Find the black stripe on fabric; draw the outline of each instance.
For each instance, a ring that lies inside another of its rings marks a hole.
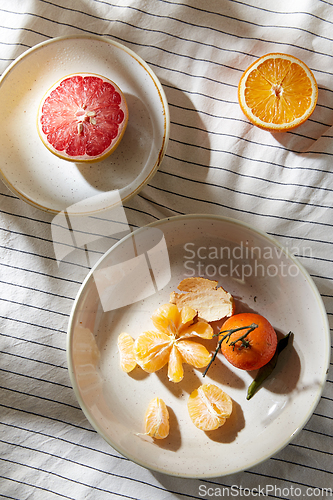
[[[13,248],[14,247],[8,247],[0,245],[0,248],[14,252],[18,252],[18,253],[30,255],[57,262],[57,259],[53,257],[45,256],[47,255],[38,254],[35,252],[30,252],[25,250]],[[79,263],[67,261],[64,259],[65,260],[61,260],[62,264],[66,264],[76,266],[85,269],[90,269],[90,267]],[[85,250],[84,248],[76,247],[73,246],[73,251],[78,250],[86,251]],[[52,277],[57,279],[59,277],[51,276]],[[6,265],[1,263],[0,263],[0,265]],[[35,271],[31,270],[29,271],[33,272]],[[11,233],[10,229],[9,232]],[[59,279],[61,279],[60,276]],[[27,235],[30,236],[32,235]]]
[[[0,336],[21,341],[22,343],[26,343],[38,345],[44,347],[50,348],[66,352],[66,348],[64,348],[56,346],[50,344],[46,344],[41,342],[37,342],[37,341],[25,338],[22,338],[12,335],[1,332],[0,331]],[[31,358],[27,358],[25,359],[29,359]]]
[[[281,477],[270,474],[268,474],[256,472],[252,470],[245,471],[249,474],[266,478],[273,479],[284,482],[293,484],[294,485],[303,486],[312,489],[314,488],[314,486],[310,484],[301,482],[294,479],[289,479],[285,476],[281,478]],[[289,500],[291,499],[285,498],[285,500]],[[277,498],[275,495],[274,498]],[[272,460],[272,459],[273,458],[269,459]],[[281,498],[281,497],[277,497],[279,498]]]
[[[26,464],[11,460],[0,457],[0,460],[16,465],[47,474],[58,478],[63,479],[71,483],[77,484],[85,487],[90,490],[94,490],[102,492],[116,495],[120,497],[125,498],[132,500],[140,500],[139,498],[130,496],[113,491],[98,487],[94,485],[73,479],[48,470],[43,469],[40,467],[35,467],[29,464]],[[77,500],[75,498],[66,496],[62,494],[44,488],[20,481],[13,480],[12,478],[5,478],[17,482],[20,484],[28,485],[32,487],[57,494],[59,496],[73,500]],[[82,466],[82,464],[72,461],[63,457],[58,456],[59,459],[69,461],[77,465]],[[20,445],[15,445],[24,449],[29,449],[35,452],[36,450]],[[49,452],[48,455],[52,457],[57,457]],[[42,453],[46,453],[39,450],[37,452]],[[1,441],[7,444],[10,444],[5,441]],[[109,475],[115,475],[110,473],[109,473]]]
[[[304,427],[303,430],[309,432],[320,435],[320,436],[324,436],[326,438],[333,438],[333,435],[328,434],[324,432],[319,431],[311,429],[307,428],[309,427]]]
[[[4,458],[0,458],[0,460],[16,465],[20,467],[24,467],[53,476],[63,479],[72,483],[77,484],[84,486],[90,490],[96,490],[104,493],[108,493],[123,498],[127,498],[131,500],[140,500],[139,498],[126,495],[122,493],[118,493],[112,490],[107,490],[88,483],[84,483],[81,481],[64,476],[61,475],[54,472],[43,469],[40,467],[35,467],[29,464],[25,464]],[[0,476],[11,481],[15,481],[16,483],[23,484],[32,488],[36,488],[40,490],[47,491],[50,493],[57,495],[63,498],[67,498],[71,500],[76,500],[76,498],[67,496],[57,492],[53,490],[46,489],[36,485],[31,484],[4,476]],[[20,444],[16,446],[21,446]],[[81,465],[80,463],[76,465]]]
[[[0,301],[1,301],[22,306],[23,307],[28,307],[33,309],[40,310],[47,313],[60,314],[58,315],[64,316],[68,318],[69,316],[69,314],[58,311],[56,311],[33,305],[24,303],[21,303],[13,300],[2,298],[0,296]]]
[[[31,238],[46,242],[52,244],[57,243],[59,244],[59,242],[53,242],[53,240],[44,238],[30,234],[11,230],[10,229],[2,228],[0,226],[0,230],[5,232],[9,232],[9,233],[18,235],[23,236],[27,238]],[[78,247],[73,244],[73,245],[68,244],[63,242],[60,243],[63,247],[68,247],[74,250],[78,250],[85,251],[85,248]],[[44,255],[40,255],[40,257],[47,258],[51,260],[55,261],[57,260],[53,257],[49,257]],[[93,250],[88,250],[91,252],[97,254],[101,253],[100,252]]]
[[[154,186],[149,184],[149,187],[158,191],[170,194],[172,195],[201,203],[204,203],[229,209],[229,210],[258,216],[290,221],[294,222],[305,223],[323,226],[333,226],[333,224],[326,223],[322,223],[317,221],[312,221],[300,220],[284,216],[279,216],[272,214],[266,214],[268,213],[263,214],[249,210],[242,209],[234,207],[230,207],[221,203],[215,201],[198,199],[182,193],[173,192],[169,190]],[[263,196],[258,196],[259,199]]]
[[[16,214],[11,212],[3,211],[5,210],[0,210],[0,213],[3,214],[8,215],[12,217],[18,217],[16,218],[27,220],[38,223],[39,224],[46,224],[47,226],[51,226],[51,222],[42,220],[43,219],[37,219],[32,217],[26,216],[28,215]],[[19,201],[23,201],[13,196],[9,196],[1,193],[3,196],[7,196],[18,200]]]
[[[304,11],[285,12],[279,11],[273,11],[266,8],[261,7],[237,0],[230,0],[234,3],[242,5],[248,8],[251,8],[276,15],[282,15],[284,16],[304,14],[324,22],[331,24],[333,24],[333,22],[311,13]],[[201,8],[192,6],[186,3],[176,3],[169,0],[159,0],[159,2],[169,4],[175,6],[180,6],[178,5],[184,6],[197,11],[203,12],[222,17],[230,17],[232,20],[231,16],[226,16],[218,12],[213,11],[209,11]],[[331,5],[327,1],[328,5]]]
[[[199,9],[195,7],[191,7],[191,8],[202,11],[209,14],[218,15],[225,19],[232,20],[261,28],[278,29],[288,29],[296,31],[300,31],[329,41],[333,41],[333,39],[310,31],[296,26],[292,26],[266,25],[256,23],[244,19],[238,18],[231,16],[225,14],[213,13],[207,10]],[[175,17],[153,13],[148,12],[131,6],[125,6],[128,8],[137,12],[156,18],[165,19],[178,22],[192,27],[209,30],[221,34],[226,34],[224,31],[208,26],[197,24],[192,23],[183,19],[179,19]],[[112,7],[120,7],[116,4],[111,4],[103,0],[94,0],[98,3],[105,4]],[[226,33],[230,36],[233,36],[237,38],[245,38],[231,33]],[[188,7],[188,4],[179,4],[187,7]],[[178,3],[175,5],[179,5]]]
[[[224,133],[208,130],[201,128],[185,124],[175,122],[171,121],[172,125],[178,126],[186,130],[194,130],[206,134],[210,136],[216,136],[220,138],[226,137],[239,140],[252,145],[259,146],[285,152],[290,152],[299,154],[302,153],[303,155],[311,152],[308,151],[305,153],[299,150],[289,148],[275,144],[262,143],[252,140],[246,138],[235,134]],[[314,141],[316,140],[310,137],[302,136],[303,137]],[[227,118],[227,117],[215,115],[216,118]],[[197,146],[196,144],[191,144],[193,147],[197,147],[201,149],[201,146]],[[230,118],[228,119],[235,120],[239,119]],[[331,125],[323,124],[325,127]],[[219,150],[209,149],[212,151],[217,151]],[[171,137],[170,140],[174,140]]]
[[[81,449],[92,451],[96,453],[117,459],[125,461],[129,461],[129,459],[121,455],[116,455],[110,452],[106,452],[106,451],[95,448],[90,447],[79,442],[76,442],[65,439],[62,437],[51,434],[48,434],[44,432],[34,430],[5,422],[3,422],[2,425],[4,425],[16,429],[38,435],[46,437],[53,440],[63,442],[72,446],[76,448],[83,448]],[[110,445],[109,449],[114,451]],[[1,425],[1,421],[0,424]]]
[[[21,394],[21,395],[33,398],[35,398],[42,401],[48,401],[48,402],[65,406],[69,408],[75,409],[81,411],[82,411],[81,407],[80,406],[76,406],[69,403],[66,403],[48,398],[46,397],[33,394],[22,391],[16,390],[11,388],[0,386],[0,389],[2,389],[9,392],[17,394]]]
[[[292,234],[292,235],[279,234],[277,233],[269,232],[270,235],[276,237],[291,238],[296,240],[313,242],[316,243],[326,244],[330,245],[333,244],[333,242],[329,241],[320,240],[303,236],[302,237],[298,236]]]
[[[62,299],[70,300],[74,300],[74,298],[72,297],[62,295],[45,290],[35,288],[20,284],[16,283],[7,282],[7,281],[0,280],[0,283],[10,286],[17,287],[21,289],[28,290],[38,293],[41,293],[52,296]],[[2,247],[0,246],[0,248],[4,248]],[[35,255],[37,254],[32,254]]]
[[[222,115],[213,114],[202,109],[201,110],[197,109],[189,108],[175,104],[170,101],[169,103],[169,107],[177,108],[183,111],[189,111],[193,113],[234,122],[238,122],[246,124],[249,124],[249,121],[245,119]],[[186,94],[200,96],[212,100],[223,103],[232,104],[238,105],[237,101],[232,101],[220,98],[215,96],[213,97],[203,93],[194,91],[191,91],[179,88],[175,88],[174,86],[163,83],[163,87],[172,89],[177,92],[181,92]],[[317,137],[311,137],[304,134],[301,134],[294,129],[284,133],[292,135],[313,141],[317,141]],[[275,145],[271,145],[264,143],[258,143],[254,141],[250,140],[246,140],[246,141],[250,143],[257,144],[261,146],[264,146],[280,148],[279,146]],[[203,129],[197,128],[197,130],[201,131],[208,134],[221,134]],[[285,147],[280,149],[292,152],[301,153],[297,150],[292,150]],[[236,135],[235,138],[245,140],[244,138]],[[321,124],[327,127],[331,127],[331,124]],[[177,124],[187,128],[187,124]],[[322,134],[321,137],[327,137],[323,134]],[[330,136],[326,136],[329,138],[332,138]],[[189,127],[190,128],[196,128],[194,127]],[[178,123],[170,122],[176,124]],[[317,104],[317,106],[321,106]]]
[[[185,23],[198,28],[209,29],[228,36],[242,39],[259,40],[262,42],[279,44],[294,47],[317,54],[323,55],[329,57],[333,57],[333,55],[329,53],[322,53],[293,44],[276,41],[265,40],[253,37],[244,37],[208,27],[197,25],[166,16],[162,16],[148,13],[135,8],[131,6],[125,6],[128,8],[141,12],[141,13],[155,17],[160,17],[174,20],[182,24]],[[129,26],[129,27],[141,30],[163,34],[172,37],[198,44],[211,46],[219,50],[223,50],[223,48],[207,44],[204,42],[199,42],[192,40],[188,40],[170,33],[163,32],[160,30],[154,30],[146,27],[142,28],[138,26],[127,23],[118,19],[115,22]],[[86,29],[64,23],[58,21],[57,24],[71,27],[87,33],[101,35],[101,33],[97,33]],[[146,44],[135,43],[115,36],[112,37],[114,38],[133,45],[148,47]],[[100,0],[95,0],[96,2],[105,4],[112,7],[119,8],[119,5],[107,3]],[[110,22],[114,19],[104,19],[90,14],[87,16]],[[60,7],[64,10],[70,10],[82,14],[87,15],[78,10]],[[59,6],[45,0],[39,0],[58,8]],[[40,16],[36,16],[54,23],[56,21]],[[35,31],[24,28],[24,30],[33,32]],[[151,46],[153,48],[164,50],[158,47]],[[253,57],[257,57],[252,54],[245,54]],[[107,32],[104,36],[111,36]],[[154,65],[153,61],[148,64]],[[319,38],[320,38],[320,35],[315,35]],[[319,70],[313,70],[314,71],[321,71]],[[43,33],[37,33],[41,35]],[[233,49],[232,52],[236,52]],[[328,37],[327,39],[331,41]]]
[[[27,269],[22,267],[18,267],[0,262],[0,265],[11,269],[15,269],[17,270],[40,275],[57,280],[63,281],[76,284],[81,285],[82,281],[73,280],[59,276],[55,276],[51,274],[44,273],[33,269]],[[75,263],[72,264],[75,265]],[[88,266],[87,269],[89,269]]]
[[[3,494],[2,492],[3,497],[7,499],[14,500],[21,500],[16,497],[15,498],[11,496],[11,497],[8,496]],[[4,476],[0,476],[0,478],[2,478],[6,479],[8,478],[4,478]]]
[[[289,443],[289,446],[297,448],[304,449],[308,451],[318,452],[319,453],[330,456],[333,455],[333,453],[328,451],[321,450],[316,448],[313,448],[308,446],[302,445],[295,443]]]
[[[330,174],[333,174],[333,170],[329,171],[313,167],[289,166],[280,164],[275,162],[247,157],[241,155],[227,150],[215,150],[215,152],[228,154],[237,158],[246,160],[252,162],[285,169],[296,169],[307,171],[311,171]],[[165,156],[172,159],[180,161],[180,162],[194,165],[212,169],[218,169],[223,168],[218,166],[201,164],[193,162],[194,161],[188,162],[187,160],[171,156],[168,152]],[[190,144],[184,143],[180,141],[173,139],[169,140],[182,145],[187,145],[197,147],[197,146]],[[212,151],[208,148],[201,147],[201,149],[204,149],[208,151]]]
[[[128,481],[138,484],[151,487],[151,488],[156,490],[165,491],[164,487],[158,485],[149,483],[146,481],[116,473],[108,471],[86,464],[72,460],[66,457],[60,456],[52,453],[39,450],[35,450],[35,449],[21,444],[15,445],[23,449],[36,452],[53,458],[60,459],[65,461],[106,475],[109,476],[127,480]],[[168,490],[169,493],[175,494],[189,498],[199,499],[200,497],[183,493],[178,491]],[[36,468],[29,465],[23,464],[18,464],[20,465],[27,466],[40,471],[47,473],[54,474],[54,473],[40,468]],[[59,475],[59,476],[72,482],[77,482],[71,478]],[[108,490],[104,490],[95,486],[93,490],[104,491],[108,492]],[[11,445],[12,444],[0,439],[0,442]],[[80,484],[91,487],[90,485],[83,483],[79,482]],[[7,461],[14,463],[18,463],[10,460]],[[132,498],[125,495],[123,495],[127,498]]]
[[[0,316],[0,318],[10,321],[21,323],[27,325],[44,329],[57,332],[62,334],[66,334],[67,332],[62,330],[34,323],[21,320],[15,318],[11,318],[6,316]]]
[[[267,232],[267,234],[276,237],[291,238],[302,241],[307,241],[311,242],[324,244],[333,245],[333,242],[331,241],[320,240],[312,238],[304,237],[300,237],[293,235],[288,235],[275,233],[271,232]],[[164,209],[168,209],[171,212],[173,212],[178,215],[186,215],[184,212],[178,211],[166,205],[161,204],[151,199],[147,198],[141,194],[138,194],[138,198],[139,197],[151,204],[155,205]],[[329,277],[320,276],[312,275],[315,277],[319,277],[319,278],[331,280],[333,278]],[[225,207],[228,208],[230,207]]]
[[[76,498],[67,496],[52,490],[39,486],[24,482],[24,481],[4,476],[0,476],[0,478],[13,482],[17,484],[27,486],[33,489],[35,489],[54,494],[61,497],[61,498],[65,498],[69,500],[76,500]],[[0,460],[7,460],[0,457]],[[14,498],[12,497],[7,497],[10,498]],[[11,462],[14,463],[16,462]]]
[[[0,371],[6,373],[20,377],[22,377],[41,382],[65,388],[72,390],[72,386],[70,385],[63,384],[59,382],[53,382],[55,381],[40,378],[25,374],[23,374],[1,368],[0,367]]]
[[[22,359],[40,364],[50,366],[54,368],[66,370],[67,371],[68,370],[67,366],[57,365],[54,363],[33,358],[21,355],[6,351],[5,352],[4,350],[0,352],[4,355],[6,355],[21,359]]]
[[[169,71],[172,71],[187,75],[187,76],[195,78],[202,78],[216,82],[217,80],[207,78],[206,76],[200,76],[194,75],[176,70],[169,67],[168,68],[157,65],[155,61],[150,61],[147,59],[146,61],[150,66],[155,67]],[[129,40],[112,35],[112,38],[121,42],[139,47],[139,46],[147,48],[150,47],[154,49],[163,51],[165,49],[154,46],[156,45],[141,44],[137,42],[136,43]],[[88,30],[64,23],[57,23],[67,26],[71,26],[71,27],[88,34],[96,34],[102,36],[110,36],[110,34],[108,33],[103,34]],[[291,44],[287,44],[288,46],[292,46],[306,50],[329,57],[333,57],[329,54],[322,53],[301,47]],[[41,32],[37,32],[31,29],[23,28],[26,31],[38,34],[47,38],[47,35],[42,34]],[[144,29],[137,26],[117,20],[119,21],[115,21],[119,23],[125,24],[133,28],[140,29]],[[331,76],[331,72],[315,69],[312,70],[316,72],[327,74]],[[183,38],[174,35],[169,33],[165,33],[166,35],[183,40]],[[159,32],[161,31],[144,28],[145,32],[146,31],[161,33]],[[235,87],[235,86],[227,83],[219,81],[220,84]],[[211,47],[215,47],[210,44],[205,44],[204,42],[200,42],[200,46],[201,45],[206,45]],[[243,71],[243,69],[232,68],[233,70],[238,71]],[[193,40],[186,40],[189,42],[195,43],[199,43]],[[253,54],[245,54],[239,50],[239,52],[245,55],[252,55],[254,58]],[[13,59],[1,59],[8,61],[13,61]],[[219,46],[214,48],[222,50]],[[232,50],[232,52],[237,52],[237,50]],[[181,58],[186,56],[180,55]],[[173,55],[177,55],[174,51]],[[311,121],[315,121],[310,118],[309,119]],[[271,41],[266,43],[272,43]],[[231,36],[236,36],[234,35],[228,35]],[[53,22],[52,20],[49,21]]]
[[[177,178],[190,183],[194,183],[202,185],[224,189],[243,196],[250,196],[270,201],[286,202],[294,204],[298,204],[308,206],[313,206],[319,208],[333,209],[333,206],[312,203],[295,200],[279,198],[275,198],[262,195],[258,195],[254,193],[246,192],[237,190],[229,187],[206,181],[203,181],[189,178],[173,173],[161,170],[158,172],[173,178]],[[303,186],[299,184],[285,184],[281,183],[283,185],[288,186],[294,185],[300,187],[305,187],[309,188],[312,186]],[[329,226],[333,226],[333,224],[326,224]],[[326,189],[329,191],[333,191],[330,189]],[[147,184],[152,187],[152,184]],[[277,184],[281,184],[280,183],[276,182]],[[325,225],[325,223],[321,223]]]
[[[52,417],[47,415],[41,414],[34,412],[25,410],[21,408],[16,408],[12,406],[7,405],[3,403],[0,403],[0,407],[3,407],[8,409],[14,411],[20,412],[30,416],[40,417],[40,418],[52,421],[58,423],[73,427],[77,429],[85,431],[96,434],[96,433],[95,429],[91,428],[83,427],[82,425],[78,425],[71,422],[65,421],[58,418]],[[88,421],[86,422],[90,425]]]
[[[331,471],[316,467],[305,464],[284,459],[282,459],[275,457],[271,457],[272,460],[278,462],[283,462],[283,463],[295,465],[299,467],[303,467],[307,469],[311,469],[319,472],[323,472],[329,474],[333,474]]]

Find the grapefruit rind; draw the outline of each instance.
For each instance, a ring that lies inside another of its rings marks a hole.
[[[316,80],[312,72],[304,62],[294,56],[280,53],[270,53],[261,57],[252,63],[244,72],[239,82],[238,89],[238,98],[241,109],[245,115],[253,124],[262,129],[272,132],[281,132],[293,129],[305,122],[311,115],[316,107],[318,96],[318,88]],[[252,110],[246,101],[245,92],[247,82],[249,77],[253,71],[257,70],[258,66],[264,63],[269,59],[280,59],[278,58],[289,61],[299,66],[303,70],[307,77],[311,86],[311,100],[310,104],[302,115],[287,123],[277,123],[265,121],[259,118]]]
[[[120,88],[113,81],[106,77],[93,73],[88,73],[73,73],[65,76],[60,79],[49,88],[43,97],[39,105],[37,116],[37,128],[39,136],[42,142],[49,151],[60,158],[72,162],[81,163],[95,163],[103,160],[115,151],[122,139],[128,124],[128,106],[124,95]],[[95,155],[69,155],[63,150],[58,150],[50,143],[42,129],[41,118],[43,114],[43,105],[52,92],[59,87],[64,80],[77,76],[88,77],[96,77],[110,84],[114,87],[115,91],[119,93],[121,97],[121,104],[120,108],[124,114],[124,118],[121,124],[119,124],[117,136],[112,140],[110,144],[101,154]]]

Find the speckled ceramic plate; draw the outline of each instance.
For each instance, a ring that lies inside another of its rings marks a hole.
[[[13,62],[0,79],[0,147],[1,151],[0,172],[2,179],[11,190],[25,201],[42,210],[55,213],[71,208],[71,213],[87,214],[110,208],[115,197],[107,195],[117,190],[123,202],[138,192],[157,171],[165,152],[169,135],[169,114],[167,101],[159,80],[146,63],[130,49],[116,42],[103,37],[79,35],[52,39],[32,47]],[[129,122],[124,136],[116,151],[102,162],[89,164],[75,164],[56,157],[45,148],[38,135],[36,124],[37,112],[40,101],[47,90],[62,77],[75,72],[86,72],[104,75],[114,81],[125,94],[129,110]]]
[[[122,454],[145,467],[176,476],[203,478],[227,475],[252,467],[276,453],[288,443],[305,424],[313,413],[322,392],[329,363],[330,339],[327,317],[321,298],[311,278],[301,264],[274,240],[266,234],[236,220],[205,215],[177,217],[160,221],[136,231],[119,242],[104,256],[90,273],[78,294],[70,318],[68,334],[68,363],[72,382],[78,401],[90,422],[106,441]],[[168,381],[166,367],[153,374],[146,373],[138,367],[128,375],[120,370],[117,336],[125,330],[135,339],[143,330],[152,329],[151,314],[159,306],[169,301],[170,292],[176,290],[181,279],[195,275],[215,279],[235,297],[237,312],[249,310],[265,315],[280,335],[293,331],[294,340],[281,354],[275,371],[251,399],[246,399],[247,389],[255,374],[231,367],[220,353],[204,379],[201,371],[185,365],[185,378],[177,384]],[[191,392],[204,382],[214,383],[227,392],[233,400],[233,413],[222,428],[210,432],[201,431],[192,424],[187,411],[187,400]],[[140,433],[144,432],[144,415],[149,402],[155,396],[163,398],[170,411],[170,433],[166,440],[147,442]]]

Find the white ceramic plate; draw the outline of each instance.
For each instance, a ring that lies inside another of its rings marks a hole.
[[[123,239],[107,252],[85,280],[75,302],[70,319],[68,335],[68,361],[71,379],[78,400],[89,421],[111,446],[132,460],[146,467],[175,476],[203,478],[232,474],[260,463],[283,448],[306,423],[315,409],[322,391],[329,362],[329,330],[327,316],[320,296],[311,278],[299,262],[269,236],[240,222],[225,218],[205,216],[184,216],[163,220],[141,229]],[[169,301],[169,296],[183,278],[191,275],[215,279],[235,297],[238,311],[252,310],[264,315],[280,334],[294,333],[294,341],[281,354],[275,371],[250,401],[246,400],[247,388],[255,374],[234,368],[224,360],[220,353],[204,379],[201,371],[185,365],[185,378],[178,385],[168,381],[166,368],[152,374],[145,373],[138,366],[130,375],[120,371],[117,337],[124,330],[135,338],[143,331],[154,328],[149,316],[158,306]],[[205,433],[195,427],[188,416],[187,401],[189,394],[203,382],[215,383],[224,389],[233,399],[234,411],[226,424],[218,430]],[[171,429],[167,439],[150,443],[142,438],[144,415],[149,402],[155,396],[162,397],[169,408]]]
[[[117,189],[123,202],[138,192],[156,172],[165,153],[169,135],[169,114],[167,101],[163,89],[155,74],[141,58],[128,48],[114,41],[97,36],[79,36],[52,39],[32,47],[13,62],[0,79],[0,148],[1,152],[0,175],[8,187],[25,201],[45,211],[56,213],[73,206],[71,213],[91,213],[110,208],[115,197],[108,198],[107,193]],[[129,110],[129,122],[124,136],[116,151],[102,162],[82,165],[59,159],[47,150],[39,138],[36,125],[37,111],[40,101],[47,90],[62,77],[75,72],[87,72],[101,74],[113,80],[125,94]]]

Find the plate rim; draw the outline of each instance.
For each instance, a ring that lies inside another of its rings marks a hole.
[[[168,101],[165,92],[159,79],[155,73],[144,59],[131,49],[125,45],[104,35],[92,34],[73,34],[55,37],[45,40],[29,48],[12,61],[4,71],[0,77],[0,91],[3,83],[11,71],[24,59],[28,57],[34,52],[46,46],[66,40],[78,40],[82,39],[86,40],[90,39],[106,43],[126,52],[142,66],[148,74],[153,82],[159,95],[163,110],[164,130],[163,138],[155,163],[143,181],[130,193],[120,200],[123,203],[127,202],[142,190],[143,188],[156,173],[165,155],[169,140],[170,132],[170,114]],[[0,177],[3,182],[13,194],[17,195],[20,199],[32,206],[42,211],[56,215],[62,211],[47,207],[28,197],[7,178],[0,164]],[[85,212],[73,213],[70,215],[90,215],[100,213],[113,207],[113,205],[94,210],[89,210]]]
[[[189,479],[209,479],[226,476],[244,471],[261,464],[285,448],[298,434],[304,427],[312,416],[315,409],[319,402],[323,392],[327,378],[328,370],[330,363],[330,331],[327,313],[323,300],[312,278],[301,262],[286,249],[276,238],[244,221],[224,216],[213,214],[186,214],[163,218],[136,229],[132,232],[122,238],[107,251],[101,257],[91,269],[83,281],[78,291],[73,304],[68,322],[66,351],[67,357],[67,364],[70,378],[75,395],[85,416],[93,427],[103,438],[109,445],[123,456],[137,464],[150,470],[174,477]],[[293,431],[271,452],[269,452],[259,460],[249,464],[244,468],[235,468],[232,470],[218,474],[207,473],[194,475],[167,471],[158,467],[146,464],[137,458],[132,456],[113,443],[90,414],[81,396],[74,374],[71,352],[71,343],[73,335],[74,319],[76,308],[87,285],[91,279],[95,270],[112,251],[116,247],[120,245],[129,238],[148,227],[153,227],[166,224],[170,221],[183,220],[188,220],[190,219],[200,219],[213,220],[238,225],[263,237],[283,251],[284,255],[291,259],[296,266],[298,267],[309,284],[315,296],[321,313],[325,335],[326,342],[325,349],[326,359],[322,369],[322,374],[319,387],[313,400],[311,405],[307,410],[306,414]]]

